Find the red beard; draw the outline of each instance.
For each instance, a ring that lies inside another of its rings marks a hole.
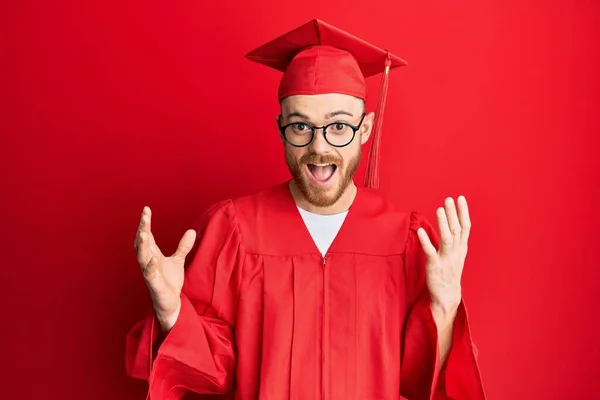
[[[349,162],[347,166],[344,165],[342,159],[333,155],[328,155],[324,156],[311,153],[305,154],[298,162],[290,157],[289,153],[286,150],[286,162],[297,186],[307,201],[311,204],[317,207],[330,207],[338,201],[352,181],[352,178],[360,162],[361,156],[361,148],[358,152]],[[331,163],[336,165],[335,173],[340,172],[340,180],[337,187],[324,187],[314,184],[306,174],[308,164],[324,164]]]

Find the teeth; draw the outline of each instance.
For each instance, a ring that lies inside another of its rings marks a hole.
[[[323,167],[333,165],[331,164],[312,164],[319,167]]]

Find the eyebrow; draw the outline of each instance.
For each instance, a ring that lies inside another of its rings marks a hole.
[[[330,119],[336,116],[341,115],[346,115],[351,117],[355,116],[353,114],[347,111],[342,110],[338,110],[325,115],[325,119]]]
[[[301,113],[297,112],[290,112],[292,113],[288,114],[286,118],[296,117],[303,118],[303,119],[310,120],[311,119],[307,116]]]
[[[336,116],[341,115],[346,115],[351,117],[355,116],[353,114],[347,111],[342,110],[338,110],[332,112],[325,115],[325,119],[330,119]],[[287,118],[296,117],[302,118],[310,121],[310,117],[299,112],[293,112],[289,114],[288,113]]]

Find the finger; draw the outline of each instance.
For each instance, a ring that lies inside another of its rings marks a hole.
[[[437,210],[437,219],[438,227],[440,234],[440,251],[446,251],[452,246],[453,242],[453,238],[451,233],[445,208],[440,206]]]
[[[149,207],[144,207],[140,218],[140,222],[138,227],[138,231],[136,237],[136,241],[137,259],[141,266],[142,266],[148,263],[152,255],[151,252],[150,242],[151,237],[150,226],[151,212]]]
[[[138,236],[137,243],[138,241],[137,250],[137,258],[138,262],[143,269],[152,257],[149,241],[149,236],[147,232],[139,232],[137,236]]]
[[[425,230],[426,229],[420,228],[417,230],[417,234],[422,247],[425,253],[428,258],[434,257],[437,253],[437,251],[434,246],[431,242]]]
[[[454,243],[458,243],[460,239],[461,235],[461,227],[456,208],[453,198],[449,197],[445,199],[445,208],[449,226],[451,234],[452,234]]]
[[[188,229],[184,234],[180,241],[176,250],[172,257],[177,258],[185,258],[192,248],[195,242],[196,236],[196,232],[192,229]]]
[[[143,210],[141,218],[142,230],[148,232],[148,234],[151,230],[151,215],[152,217],[151,209],[147,206],[145,206]]]
[[[458,213],[461,226],[462,229],[461,234],[461,243],[466,244],[468,240],[471,228],[471,222],[469,213],[468,206],[465,196],[458,196]]]
[[[149,207],[145,206],[142,211],[140,218],[136,235],[136,239],[134,243],[134,247],[138,248],[137,247],[139,243],[139,234],[144,231],[148,232],[150,231],[151,215],[151,211]]]

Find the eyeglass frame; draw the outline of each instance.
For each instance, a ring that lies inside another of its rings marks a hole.
[[[360,128],[367,113],[363,113],[360,121],[358,125],[354,125],[346,122],[342,122],[338,121],[322,126],[315,126],[305,122],[298,121],[287,124],[282,126],[278,120],[279,132],[286,142],[295,147],[300,148],[308,146],[313,142],[316,134],[317,129],[323,129],[323,136],[325,140],[330,146],[338,148],[342,148],[347,146],[351,144],[354,140],[357,132]],[[342,145],[336,145],[331,143],[327,138],[327,128],[336,124],[343,124],[349,127],[353,130],[352,138],[346,144]],[[290,126],[295,124],[303,124],[307,126],[311,129],[312,134],[310,140],[306,144],[302,145],[298,145],[293,143],[287,138],[285,134],[285,130]]]

